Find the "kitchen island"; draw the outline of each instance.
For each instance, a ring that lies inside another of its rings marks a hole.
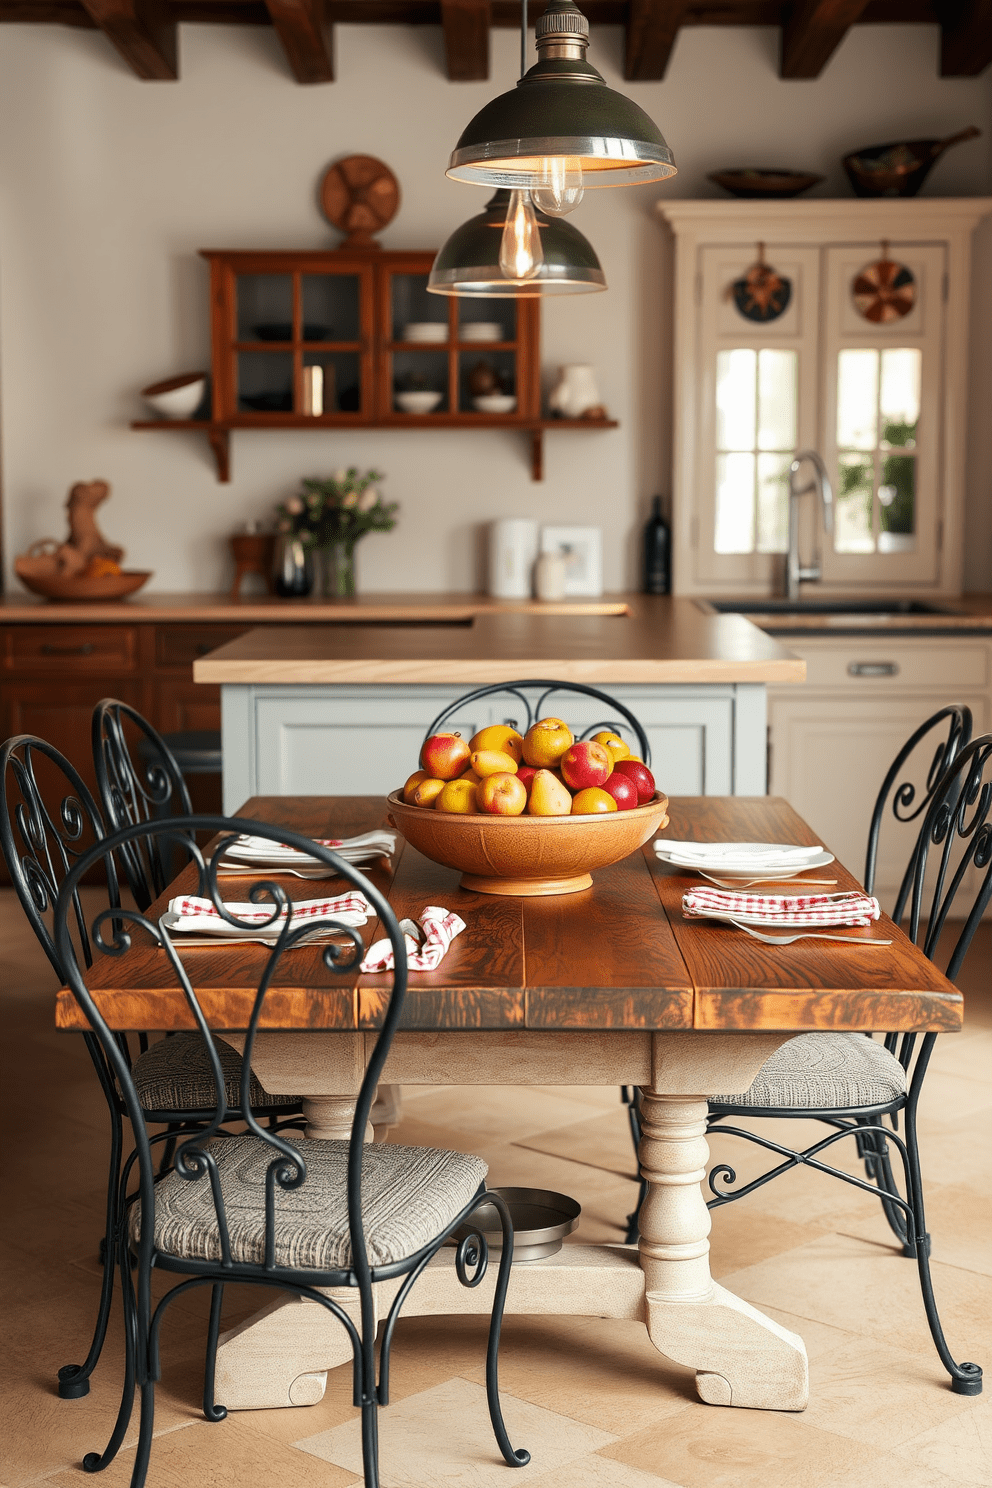
[[[766,685],[804,681],[805,664],[742,616],[705,614],[693,600],[628,594],[558,606],[494,601],[480,596],[369,596],[337,607],[330,623],[323,606],[319,624],[288,624],[252,630],[193,662],[195,683],[221,686],[225,809],[234,811],[249,795],[382,794],[396,787],[414,770],[424,732],[443,707],[475,686],[526,678],[581,682],[602,688],[630,708],[646,728],[658,783],[669,794],[763,794],[766,789]],[[517,705],[487,698],[447,725],[469,735],[490,722],[504,722]],[[560,704],[565,718],[576,731],[606,720],[590,699],[570,698]]]

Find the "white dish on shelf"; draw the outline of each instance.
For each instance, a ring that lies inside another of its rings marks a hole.
[[[464,342],[498,342],[504,340],[504,332],[502,324],[494,322],[465,322],[460,325],[459,332],[459,339]]]
[[[442,343],[448,340],[448,322],[416,322],[406,324],[403,333],[403,339],[408,342],[435,343]]]
[[[206,386],[206,374],[195,372],[180,375],[149,386],[143,389],[141,395],[146,403],[161,417],[172,420],[186,420],[191,418],[203,400]]]
[[[477,411],[489,414],[506,414],[515,410],[517,401],[514,395],[492,393],[490,394],[477,396],[472,399],[473,407]]]
[[[442,400],[443,395],[440,391],[426,390],[420,391],[412,391],[400,392],[395,395],[395,403],[400,410],[410,414],[428,414],[434,411]]]

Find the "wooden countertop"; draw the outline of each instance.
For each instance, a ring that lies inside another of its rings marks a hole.
[[[802,682],[806,664],[742,616],[705,614],[693,599],[630,595],[593,613],[527,604],[484,608],[465,616],[453,604],[414,616],[394,607],[380,618],[369,605],[351,618],[338,611],[336,625],[257,628],[194,662],[194,681],[208,683],[450,683],[466,685],[505,681],[507,677],[545,677],[596,684],[673,683]]]

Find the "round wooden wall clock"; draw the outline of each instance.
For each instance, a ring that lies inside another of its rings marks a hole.
[[[387,165],[377,158],[365,155],[353,155],[336,162],[325,174],[320,185],[320,200],[323,213],[332,224],[346,234],[342,248],[364,248],[379,247],[372,235],[384,229],[396,214],[400,201],[400,188],[396,177]]]
[[[744,317],[754,322],[767,323],[774,321],[784,313],[790,303],[792,288],[791,280],[774,269],[764,261],[763,244],[758,244],[758,261],[750,266],[743,277],[733,282],[731,292],[737,310]]]
[[[873,324],[888,324],[903,318],[916,303],[916,283],[914,275],[908,267],[889,258],[887,252],[887,244],[883,242],[881,258],[865,266],[854,279],[851,292],[854,305],[860,315]]]

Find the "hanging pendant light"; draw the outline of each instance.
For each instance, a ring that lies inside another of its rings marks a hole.
[[[428,283],[428,292],[463,297],[531,297],[591,292],[606,289],[606,280],[592,245],[571,223],[549,217],[532,206],[527,192],[501,189],[494,194],[483,212],[458,227],[437,254]]]
[[[672,152],[651,118],[627,97],[608,88],[600,74],[586,61],[589,23],[571,0],[553,0],[535,25],[539,60],[519,80],[515,88],[488,103],[465,128],[451,156],[446,175],[460,181],[530,191],[540,209],[562,214],[578,204],[584,189],[663,180],[677,173]],[[526,8],[521,17],[526,36]]]

